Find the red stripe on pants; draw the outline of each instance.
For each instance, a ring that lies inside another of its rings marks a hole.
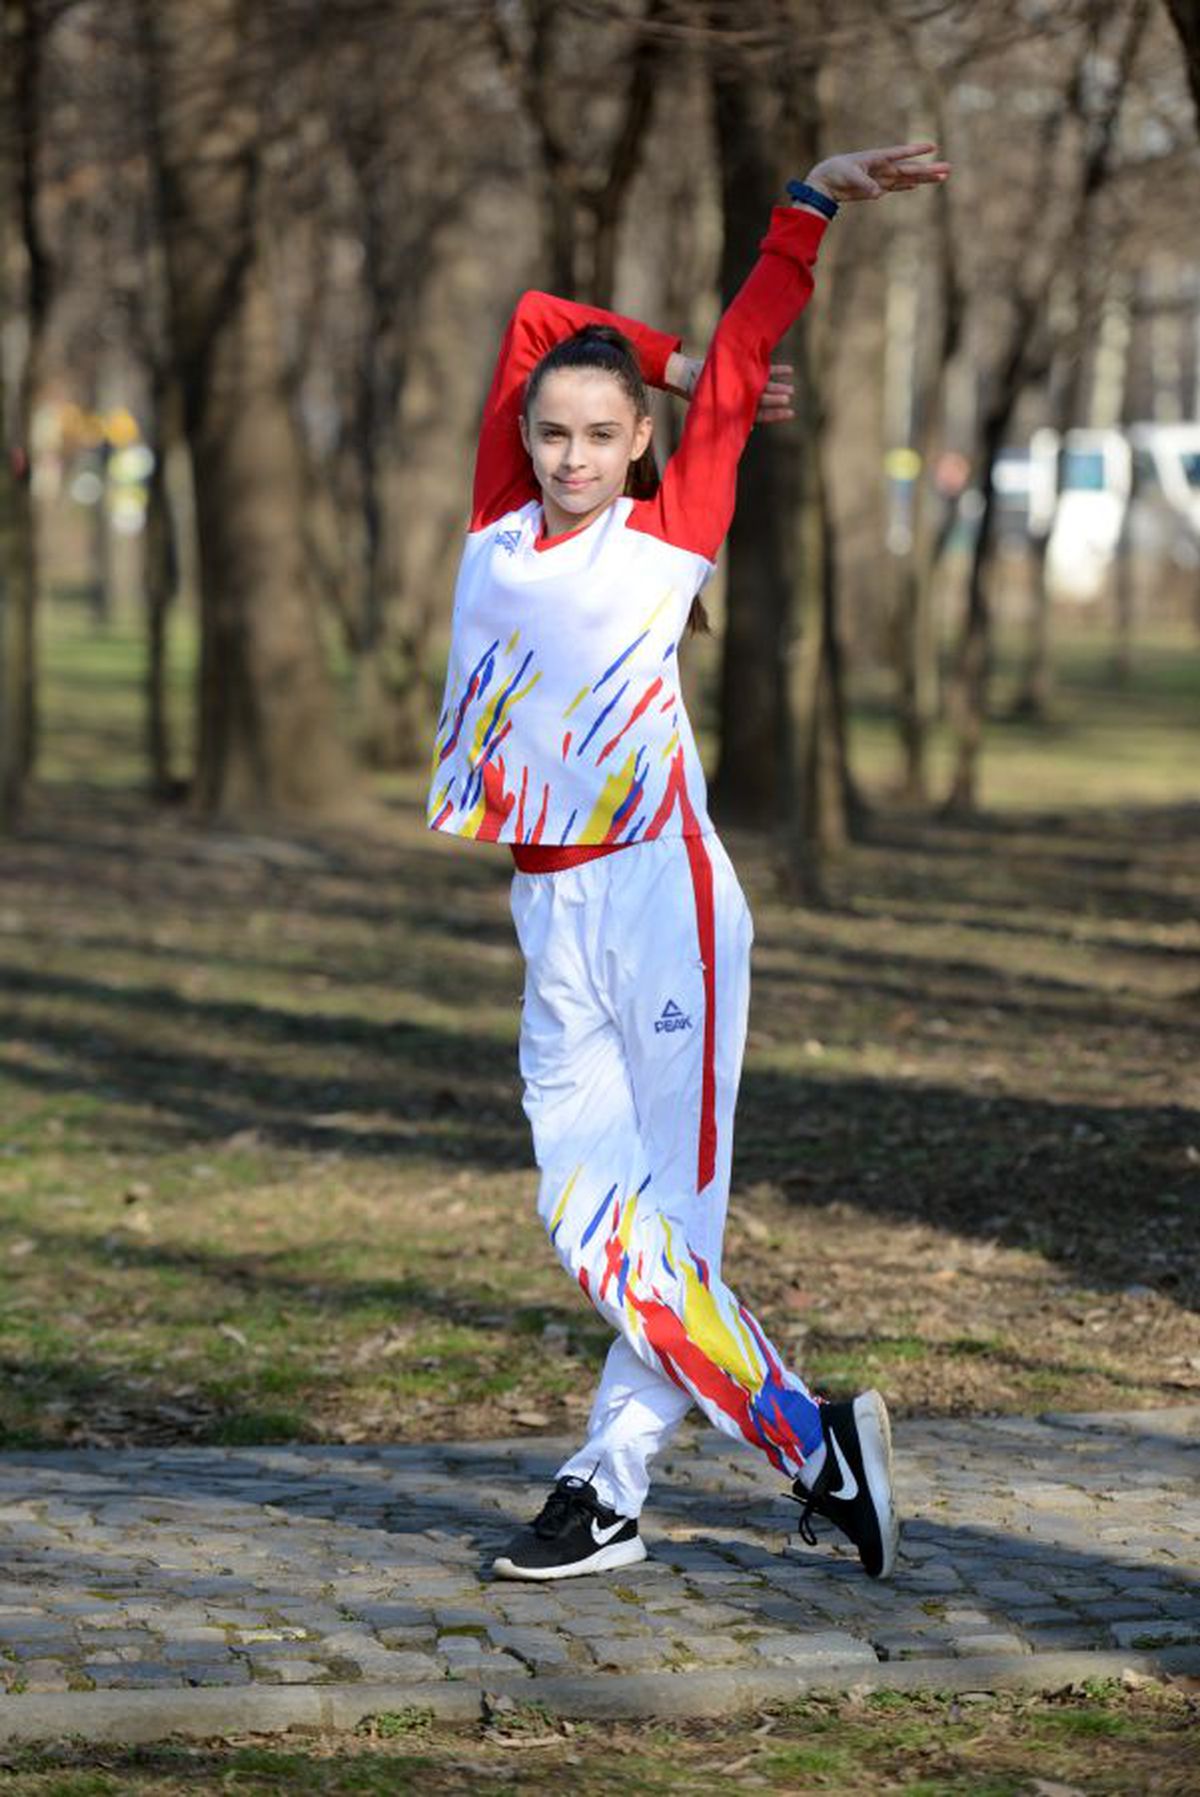
[[[702,836],[687,835],[684,839],[687,851],[695,901],[698,941],[704,976],[704,1026],[701,1107],[698,1152],[697,1192],[702,1192],[715,1175],[717,1136],[715,1109],[715,926],[712,865]]]

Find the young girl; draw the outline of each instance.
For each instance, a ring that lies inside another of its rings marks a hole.
[[[839,204],[944,180],[947,164],[921,161],[935,146],[917,143],[830,157],[788,188],[793,204],[776,207],[755,268],[721,319],[702,369],[679,354],[679,338],[538,292],[522,297],[505,335],[482,422],[471,521],[457,585],[444,709],[439,720],[428,814],[433,829],[513,847],[512,910],[527,969],[519,1055],[540,1175],[538,1211],[562,1262],[616,1333],[592,1409],[587,1442],[565,1464],[541,1513],[494,1564],[506,1578],[553,1579],[627,1565],[646,1555],[637,1527],[653,1460],[694,1402],[718,1428],[762,1450],[804,1505],[799,1532],[812,1545],[814,1510],[851,1539],[870,1577],[890,1573],[898,1543],[887,1410],[876,1392],[839,1404],[817,1402],[720,1276],[734,1112],[746,1030],[751,922],[737,878],[707,816],[704,778],[679,690],[677,645],[733,517],[737,464],[753,421],[789,416],[786,370],[771,370],[770,352],[808,303],[818,245]],[[692,395],[682,441],[657,483],[646,384]]]

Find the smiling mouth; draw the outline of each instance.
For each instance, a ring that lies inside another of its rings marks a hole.
[[[566,490],[571,491],[578,491],[591,484],[590,479],[582,480],[571,480],[559,478],[557,483]]]

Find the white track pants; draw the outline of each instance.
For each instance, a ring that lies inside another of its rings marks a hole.
[[[519,1057],[540,1176],[538,1210],[562,1262],[600,1313],[617,1331],[591,1412],[588,1441],[559,1471],[591,1479],[602,1501],[628,1517],[639,1515],[649,1486],[649,1464],[695,1401],[717,1428],[750,1442],[791,1478],[823,1445],[818,1406],[719,1274],[731,1165],[733,1119],[746,1031],[752,925],[744,897],[723,846],[712,837],[654,840],[555,874],[515,874],[511,906],[527,968]]]

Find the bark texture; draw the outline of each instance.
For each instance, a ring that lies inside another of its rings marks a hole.
[[[727,544],[726,584],[727,600],[719,690],[720,758],[713,786],[713,807],[722,816],[741,825],[767,826],[776,822],[783,796],[780,774],[787,692],[786,662],[789,600],[787,523],[796,446],[786,437],[755,429],[747,445],[739,470],[737,508]],[[777,105],[766,83],[750,83],[736,63],[715,63],[713,93],[724,230],[720,270],[721,303],[728,306],[753,264],[771,207],[779,197],[779,170],[770,146],[776,142]]]
[[[283,391],[277,322],[260,252],[259,179],[262,148],[257,85],[263,78],[263,52],[249,47],[244,10],[233,0],[168,0],[141,11],[155,105],[151,136],[159,188],[169,301],[171,346],[194,473],[201,595],[200,721],[196,797],[202,812],[232,820],[334,813],[354,795],[350,761],[334,729],[333,706],[303,552],[296,450]]]
[[[1200,0],[1166,0],[1167,8],[1179,37],[1183,52],[1188,81],[1196,111],[1197,130],[1200,134]]]

